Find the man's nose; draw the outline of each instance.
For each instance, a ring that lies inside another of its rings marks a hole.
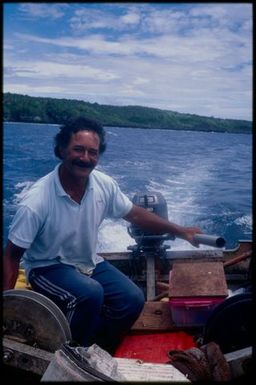
[[[89,160],[90,159],[89,152],[86,148],[82,153],[80,157],[81,159],[85,160]]]

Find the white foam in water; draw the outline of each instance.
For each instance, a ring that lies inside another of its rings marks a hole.
[[[102,224],[99,231],[98,240],[98,247],[97,252],[110,252],[127,251],[127,247],[135,242],[129,235],[127,231],[127,227],[128,223],[123,220],[114,221],[110,219],[106,219]]]
[[[112,252],[127,251],[127,247],[135,244],[135,240],[129,235],[127,229],[129,223],[123,220],[118,220],[114,221],[110,219],[106,219],[102,224],[99,232],[98,241],[98,252]],[[195,250],[196,248],[188,242],[184,240],[179,238],[175,238],[174,240],[165,241],[165,245],[169,245],[172,250]],[[200,245],[200,249],[213,249],[213,247],[205,245]]]
[[[249,228],[251,231],[252,229],[252,216],[250,215],[245,215],[241,217],[240,217],[235,220],[235,224],[245,226]]]
[[[166,200],[168,209],[168,217],[170,221],[183,226],[200,226],[202,230],[207,232],[207,229],[212,227],[212,223],[216,216],[216,212],[210,213],[205,198],[206,192],[213,187],[216,178],[215,173],[218,168],[218,157],[204,158],[203,163],[201,157],[188,157],[188,160],[184,159],[182,164],[165,162],[161,164],[161,173],[155,172],[151,161],[129,161],[131,167],[136,169],[141,166],[148,173],[148,168],[151,170],[150,175],[152,175],[144,189],[151,192],[160,192]],[[112,223],[109,229],[109,221],[102,229],[100,240],[105,251],[112,251],[126,250],[128,246],[136,242],[127,234],[127,227],[116,222]],[[188,241],[177,238],[173,241],[166,241],[165,244],[170,245],[172,250],[196,250]],[[200,249],[213,249],[213,247],[206,245],[200,245]],[[242,218],[241,222],[248,224],[250,218]],[[198,223],[197,219],[200,215],[203,218],[203,222]],[[120,176],[117,172],[117,180],[120,180]],[[130,197],[136,192],[131,191]]]
[[[127,251],[127,247],[135,244],[135,240],[128,234],[126,222],[122,221],[124,220],[115,221],[108,219],[103,222],[103,223],[100,229],[98,239],[98,245],[97,252],[122,252]],[[171,250],[195,250],[196,248],[188,242],[182,239],[175,238],[175,240],[165,241],[165,245],[170,245]],[[213,249],[213,247],[205,245],[200,245],[200,249]]]
[[[146,189],[151,192],[160,192],[166,200],[168,209],[168,217],[170,221],[183,226],[194,226],[199,224],[191,222],[197,215],[204,212],[204,208],[196,203],[200,200],[200,196],[202,189],[202,185],[211,178],[211,174],[207,168],[206,164],[202,165],[198,165],[198,161],[188,169],[185,166],[185,171],[177,175],[172,179],[171,177],[167,178],[161,183],[153,179],[149,181],[149,183]],[[114,221],[108,220],[104,221],[99,236],[99,251],[126,251],[128,246],[136,242],[131,238],[127,232],[127,226],[125,221]],[[188,242],[182,239],[177,238],[174,240],[165,242],[166,245],[170,245],[172,250],[193,250],[196,248]],[[200,249],[212,249],[213,247],[204,245],[200,245]],[[173,166],[165,164],[165,168],[170,169],[170,175],[173,171]],[[197,170],[197,173],[189,171],[193,168]],[[166,175],[167,170],[163,171]]]
[[[15,193],[13,199],[13,203],[16,205],[22,200],[26,193],[29,189],[34,183],[33,181],[24,181],[26,182],[21,182],[16,184],[15,186],[15,190],[20,189],[21,189],[21,191],[17,193]]]

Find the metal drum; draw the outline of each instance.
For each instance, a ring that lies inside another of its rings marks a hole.
[[[15,289],[11,290],[7,290],[3,292],[3,326],[4,336],[18,341],[19,342],[51,352],[55,352],[64,342],[71,340],[71,331],[67,320],[62,311],[58,308],[56,304],[46,297],[34,291],[28,290],[20,290]]]

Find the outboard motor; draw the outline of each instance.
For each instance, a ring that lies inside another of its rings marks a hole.
[[[169,246],[164,246],[162,245],[165,240],[174,239],[176,238],[168,234],[158,234],[146,231],[137,226],[131,223],[128,227],[128,232],[131,237],[135,239],[137,245],[133,246],[129,246],[128,249],[133,250],[156,250],[169,248]],[[142,193],[136,193],[132,200],[133,203],[159,216],[168,220],[168,212],[167,205],[166,201],[161,193],[155,192],[148,192],[144,194]]]

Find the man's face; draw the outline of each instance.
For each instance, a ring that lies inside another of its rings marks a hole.
[[[76,133],[73,133],[70,142],[66,148],[61,148],[60,151],[63,159],[62,163],[64,167],[72,176],[81,178],[88,177],[91,172],[97,164],[99,156],[100,139],[97,133],[92,131],[81,130]]]

